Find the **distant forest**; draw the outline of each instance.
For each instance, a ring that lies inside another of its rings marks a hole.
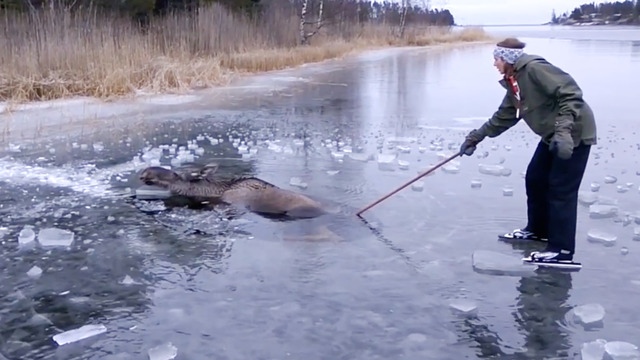
[[[565,12],[559,16],[553,11],[552,18],[550,23],[554,24],[577,25],[612,25],[635,24],[640,24],[640,0],[625,0],[627,1],[606,2],[598,4],[594,3],[583,4],[575,8],[570,12]]]
[[[113,11],[129,15],[134,19],[144,23],[146,19],[155,16],[162,16],[173,11],[196,11],[201,6],[213,3],[220,3],[232,10],[258,16],[269,8],[300,9],[305,5],[309,12],[316,12],[321,10],[326,20],[382,23],[391,25],[398,24],[404,21],[407,25],[415,24],[428,25],[451,26],[455,24],[454,18],[450,11],[445,9],[441,10],[411,4],[410,0],[396,1],[375,1],[371,2],[354,0],[0,0],[0,10],[18,10],[25,11],[52,8],[64,8],[70,11],[81,9],[93,9],[103,11]]]

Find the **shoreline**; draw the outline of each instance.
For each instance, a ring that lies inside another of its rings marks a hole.
[[[356,41],[352,43],[346,42],[349,50],[326,56],[322,55],[320,59],[301,60],[292,60],[288,63],[273,66],[266,70],[248,70],[241,68],[234,69],[233,66],[221,67],[221,74],[217,80],[204,84],[193,85],[187,88],[176,87],[153,91],[149,91],[144,88],[137,88],[122,94],[114,94],[106,96],[93,96],[88,94],[65,96],[42,100],[25,99],[17,100],[0,100],[0,115],[10,112],[20,111],[25,109],[45,106],[49,103],[65,102],[83,98],[90,99],[97,99],[107,103],[120,100],[134,98],[140,96],[190,93],[196,91],[226,86],[235,79],[278,71],[292,69],[302,66],[313,64],[319,64],[327,61],[336,60],[372,51],[388,49],[419,48],[429,48],[441,46],[464,44],[483,43],[497,41],[494,37],[482,30],[482,39],[466,40],[464,38],[452,40],[440,39],[436,36],[428,40],[429,44],[423,45],[399,44],[389,44],[385,45],[375,44],[364,45]],[[300,46],[289,49],[270,49],[259,50],[256,52],[269,51],[277,54],[289,51],[323,50],[327,45],[323,44],[306,48]],[[214,65],[219,64],[220,60],[216,58],[211,58],[204,61]],[[247,58],[254,54],[249,52],[237,54],[237,57]],[[472,38],[478,35],[471,35]]]
[[[239,72],[232,74],[225,84],[182,91],[168,91],[149,93],[141,91],[115,98],[103,99],[97,97],[81,96],[42,101],[31,101],[9,106],[0,101],[0,145],[5,149],[14,142],[40,143],[58,136],[70,136],[74,133],[86,135],[111,129],[170,118],[185,111],[185,107],[194,114],[202,111],[211,112],[218,104],[222,105],[231,98],[237,101],[287,89],[297,82],[313,84],[312,78],[319,68],[325,68],[334,64],[338,66],[344,62],[357,62],[359,57],[397,51],[426,51],[443,50],[464,46],[479,46],[492,43],[493,38],[485,40],[446,42],[422,46],[373,46],[363,49],[356,49],[340,56],[279,69],[259,72]]]
[[[104,98],[94,96],[82,95],[46,100],[32,100],[16,102],[8,101],[0,101],[0,121],[2,116],[30,110],[63,107],[69,105],[80,105],[91,103],[111,104],[124,101],[171,95],[176,96],[186,96],[217,89],[233,86],[234,82],[245,80],[254,77],[263,76],[280,72],[298,69],[303,67],[319,65],[334,61],[339,61],[346,58],[355,57],[368,53],[380,51],[400,51],[426,49],[433,49],[443,47],[454,47],[468,45],[478,45],[491,43],[497,40],[488,35],[488,39],[484,40],[444,42],[421,46],[412,46],[408,45],[396,46],[392,45],[386,46],[372,46],[355,49],[340,55],[316,61],[312,61],[270,70],[249,72],[250,71],[229,71],[222,82],[208,86],[195,86],[189,89],[168,89],[164,91],[152,92],[141,89],[136,89],[130,93]]]
[[[269,13],[257,23],[246,17],[237,17],[220,6],[202,7],[196,22],[192,23],[189,16],[182,14],[169,18],[159,18],[147,32],[142,32],[123,18],[93,17],[83,12],[71,18],[65,13],[45,12],[42,18],[19,17],[8,21],[0,44],[5,50],[0,57],[5,66],[0,73],[0,101],[4,101],[4,110],[10,110],[18,104],[85,96],[103,99],[122,99],[142,92],[147,93],[184,92],[226,84],[239,74],[279,70],[378,48],[417,46],[485,40],[492,38],[481,28],[457,29],[453,27],[424,24],[407,26],[401,36],[397,25],[391,24],[346,22],[337,27],[326,27],[304,45],[290,30],[298,20],[291,14]],[[215,38],[204,34],[218,34]],[[64,22],[64,27],[56,26]]]

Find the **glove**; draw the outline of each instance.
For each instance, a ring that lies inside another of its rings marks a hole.
[[[551,139],[549,147],[550,151],[556,154],[560,159],[567,160],[571,158],[574,146],[574,142],[571,134],[573,126],[573,121],[569,116],[556,120],[554,134]]]
[[[471,156],[476,149],[477,144],[481,142],[485,137],[482,133],[475,129],[474,129],[465,137],[465,141],[462,144],[460,148],[460,156],[465,155]]]

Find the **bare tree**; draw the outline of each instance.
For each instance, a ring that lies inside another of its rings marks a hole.
[[[318,16],[317,20],[313,21],[309,21],[307,15],[308,17],[309,0],[303,0],[302,3],[299,31],[300,33],[300,43],[303,45],[307,45],[311,37],[318,33],[324,24],[323,12],[324,10],[324,0],[319,0]],[[306,30],[306,25],[314,25],[312,31],[308,32]]]
[[[309,0],[303,0],[301,10],[300,21],[299,25],[300,39],[300,43],[304,45],[305,44],[306,44],[305,30],[305,26],[307,14],[307,9]]]
[[[410,4],[409,0],[403,0],[402,2],[402,6],[400,22],[400,33],[399,35],[401,39],[402,37],[403,39],[406,26],[406,21],[407,11]]]

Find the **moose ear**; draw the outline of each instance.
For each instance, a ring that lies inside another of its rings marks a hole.
[[[206,177],[212,175],[218,171],[219,165],[216,163],[209,163],[204,166],[200,172],[200,174]]]

